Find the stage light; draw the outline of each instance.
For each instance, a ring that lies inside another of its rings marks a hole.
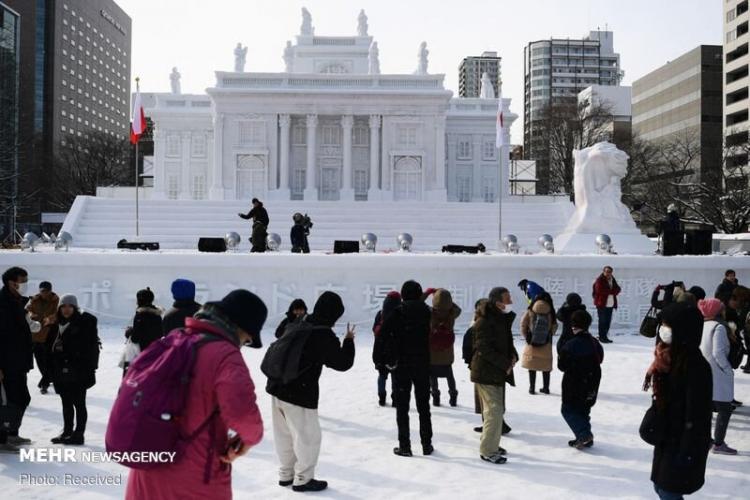
[[[42,232],[41,234],[41,238],[43,242],[43,243],[48,244],[54,243],[55,239],[51,236],[46,233],[47,232]]]
[[[538,243],[546,252],[551,254],[554,253],[554,241],[552,236],[548,234],[542,234],[538,239]]]
[[[612,241],[609,235],[605,234],[600,234],[596,236],[595,243],[597,250],[599,254],[613,254],[613,248]]]
[[[274,233],[268,233],[266,240],[267,249],[270,251],[278,251],[281,245],[281,238],[278,234]]]
[[[24,234],[21,244],[21,249],[31,251],[29,252],[34,252],[34,249],[40,240],[38,236],[32,232],[28,232]]]
[[[361,237],[361,244],[367,252],[373,253],[376,251],[377,237],[374,233],[364,233]]]
[[[397,242],[400,251],[406,252],[410,252],[411,247],[413,243],[413,237],[408,233],[400,233],[397,238]]]
[[[65,250],[67,252],[69,249],[69,247],[72,243],[73,238],[69,233],[65,231],[61,231],[59,235],[55,239],[54,245],[55,251]]]
[[[228,250],[237,250],[241,241],[240,235],[236,232],[227,232],[224,238]]]
[[[508,234],[503,237],[501,241],[506,252],[513,254],[518,254],[520,249],[520,245],[518,244],[518,240],[516,235],[512,234]]]

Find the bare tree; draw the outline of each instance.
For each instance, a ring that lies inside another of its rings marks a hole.
[[[132,181],[128,167],[130,151],[128,141],[99,132],[90,132],[87,136],[67,137],[59,145],[56,158],[55,179],[52,200],[53,206],[62,210],[67,210],[77,195],[96,195],[96,187],[119,185],[129,185]]]
[[[604,140],[612,140],[613,128],[613,106],[609,102],[596,99],[591,102],[579,102],[575,100],[553,102],[542,110],[539,118],[534,124],[541,158],[536,158],[544,162],[548,161],[547,175],[549,192],[569,193],[572,201],[574,194],[573,186],[574,166],[573,151],[591,146]]]
[[[631,157],[629,173],[623,183],[623,201],[641,214],[641,224],[658,227],[671,203],[677,207],[683,221],[714,226],[718,232],[735,233],[747,231],[750,220],[750,192],[748,185],[750,174],[746,166],[750,146],[743,144],[736,146],[725,146],[722,151],[722,157],[717,164],[701,172],[701,154],[707,151],[701,148],[700,136],[696,130],[687,130],[673,135],[669,139],[655,142],[634,138],[629,152]]]

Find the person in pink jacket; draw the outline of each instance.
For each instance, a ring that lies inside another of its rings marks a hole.
[[[195,333],[202,333],[223,337],[229,341],[210,341],[198,349],[183,424],[185,435],[196,431],[218,407],[220,413],[189,443],[177,462],[148,470],[132,469],[129,475],[125,500],[144,500],[231,499],[231,463],[261,441],[263,434],[263,422],[256,402],[255,387],[240,351],[240,346],[261,347],[260,333],[267,315],[267,309],[261,299],[246,290],[235,290],[218,302],[208,303],[192,318],[186,318],[185,327]]]

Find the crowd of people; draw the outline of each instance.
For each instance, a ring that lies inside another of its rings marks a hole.
[[[183,372],[190,375],[178,421],[162,410],[181,438],[179,460],[167,466],[134,469],[129,475],[127,498],[145,498],[157,491],[160,498],[186,498],[200,495],[223,499],[231,497],[231,463],[262,439],[263,423],[256,403],[255,386],[239,350],[244,345],[259,348],[268,310],[261,299],[247,290],[235,290],[218,302],[195,303],[195,283],[179,278],[172,283],[173,306],[165,312],[154,303],[154,294],[148,287],[137,292],[135,314],[124,334],[126,341],[120,361],[124,388],[165,374],[186,339],[196,340]],[[642,420],[641,437],[654,447],[651,480],[660,499],[674,499],[696,491],[703,485],[708,454],[737,455],[726,441],[730,417],[742,403],[734,398],[734,370],[750,371],[750,359],[741,367],[744,354],[750,355],[750,290],[740,285],[735,272],[729,269],[711,299],[702,288],[677,281],[656,288],[651,300],[657,318],[654,357],[645,376],[644,390],[652,390],[652,404]],[[571,292],[557,310],[551,295],[535,282],[524,279],[518,284],[527,303],[517,308],[507,287],[496,287],[475,304],[472,323],[463,337],[462,353],[474,385],[475,409],[481,416],[478,458],[492,464],[506,464],[508,452],[501,445],[502,436],[512,430],[505,420],[507,387],[516,385],[514,371],[519,361],[528,372],[529,394],[537,395],[537,372],[541,372],[541,394],[549,395],[555,346],[558,370],[562,373],[561,416],[572,432],[568,445],[581,451],[594,445],[591,412],[597,400],[611,321],[620,289],[610,265],[593,281],[592,296],[598,319],[597,336],[590,331],[593,320],[580,295]],[[6,408],[17,412],[0,430],[0,452],[13,453],[32,441],[17,434],[31,400],[27,377],[35,358],[41,377],[37,388],[45,395],[51,385],[62,402],[63,430],[51,443],[82,446],[86,427],[86,392],[95,384],[101,346],[96,317],[80,309],[75,295],[54,293],[50,281],[41,282],[37,295],[27,296],[28,271],[15,266],[3,272],[0,294],[0,376]],[[279,485],[301,492],[326,490],[328,483],[315,477],[322,437],[318,414],[320,377],[324,367],[343,372],[353,367],[355,356],[355,327],[348,325],[342,342],[333,329],[346,310],[341,296],[327,290],[318,297],[310,313],[302,298],[292,301],[261,364],[271,401],[274,442],[279,462]],[[424,288],[410,279],[386,295],[371,327],[374,336],[372,360],[377,373],[377,404],[387,405],[390,377],[390,402],[396,409],[397,445],[392,452],[399,457],[412,457],[409,409],[413,392],[418,414],[421,451],[426,457],[434,453],[431,406],[441,406],[440,379],[447,379],[449,406],[458,406],[458,394],[453,369],[456,320],[462,312],[446,288]],[[109,421],[124,422],[120,406],[131,406],[127,390],[120,390]],[[524,346],[520,354],[515,348],[513,331],[519,314],[518,337]],[[163,378],[155,385],[169,386]]]

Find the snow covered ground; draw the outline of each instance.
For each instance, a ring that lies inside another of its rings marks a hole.
[[[434,442],[437,452],[430,457],[399,458],[390,451],[396,444],[395,409],[377,407],[376,374],[371,363],[371,333],[365,330],[358,332],[356,365],[347,373],[325,371],[321,381],[320,417],[323,430],[323,445],[317,477],[330,481],[330,490],[318,496],[332,498],[507,498],[511,499],[656,498],[649,480],[651,448],[639,439],[637,429],[648,402],[648,395],[640,390],[646,368],[651,358],[652,341],[636,336],[619,336],[606,348],[602,386],[599,401],[593,412],[594,448],[580,453],[565,444],[572,436],[559,413],[561,373],[553,372],[552,395],[528,395],[526,370],[516,369],[519,387],[509,389],[507,420],[514,430],[501,443],[508,451],[509,462],[503,466],[491,465],[478,460],[478,435],[471,429],[481,421],[473,412],[473,396],[468,371],[459,360],[459,336],[454,370],[459,386],[459,408],[442,407],[433,409]],[[20,463],[19,458],[0,454],[0,497],[6,499],[123,498],[128,469],[112,463]],[[258,367],[263,352],[245,349],[244,353],[258,387],[259,404],[266,422],[266,435],[262,443],[234,465],[233,481],[235,498],[298,498],[297,494],[278,486],[270,418],[270,398],[263,390],[265,381]],[[750,487],[750,409],[743,407],[733,415],[726,441],[743,452],[738,457],[710,456],[706,485],[694,498],[746,498]],[[108,413],[121,376],[116,364],[121,350],[122,325],[106,325],[99,330],[105,344],[97,384],[88,395],[89,420],[86,449],[103,451],[103,439]],[[40,375],[35,370],[31,376],[32,398],[21,433],[35,440],[34,446],[48,447],[48,440],[62,429],[60,399],[53,393],[42,397],[35,388]],[[121,486],[21,485],[20,476],[25,473],[63,481],[65,473],[122,479]],[[750,375],[739,373],[736,378],[736,398],[750,403]],[[412,411],[412,437],[417,435],[416,412]],[[265,332],[266,343],[272,334]]]

